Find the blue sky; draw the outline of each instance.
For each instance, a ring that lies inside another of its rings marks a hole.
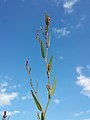
[[[90,14],[90,0],[41,0],[0,0],[0,118],[1,120],[3,110],[7,110],[9,115],[11,116],[11,120],[24,119],[28,120],[33,119],[37,119],[36,114],[38,111],[33,100],[31,96],[30,90],[31,90],[29,83],[29,79],[27,73],[25,69],[25,62],[28,57],[29,61],[29,64],[32,68],[31,75],[32,75],[34,86],[38,80],[39,87],[38,89],[41,100],[44,107],[47,99],[47,93],[45,88],[47,81],[46,70],[44,62],[41,56],[40,48],[38,43],[36,39],[36,31],[40,26],[45,27],[44,19],[44,15],[46,11],[47,11],[51,18],[50,25],[50,29],[48,29],[52,32],[51,41],[51,45],[49,51],[49,58],[52,54],[54,56],[52,69],[51,74],[51,83],[53,83],[54,73],[57,77],[57,84],[55,94],[52,99],[49,107],[47,113],[47,120],[51,119],[54,120],[58,119],[67,120],[90,120]]]

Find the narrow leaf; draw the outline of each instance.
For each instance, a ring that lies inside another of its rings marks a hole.
[[[45,58],[44,53],[44,46],[42,40],[41,43],[41,49],[42,57]]]
[[[50,34],[48,37],[48,47],[50,47],[50,45],[51,33]]]
[[[52,67],[52,64],[53,56],[51,56],[49,63],[50,67],[50,71]]]
[[[37,107],[40,111],[42,111],[42,107],[34,94],[32,90],[31,91],[32,95]]]
[[[55,95],[54,94],[54,93],[56,86],[56,76],[54,76],[54,81],[51,91],[51,96]]]

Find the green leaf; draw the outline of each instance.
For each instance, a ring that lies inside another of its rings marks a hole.
[[[50,67],[50,71],[52,67],[52,64],[53,56],[51,56],[49,63]]]
[[[50,47],[50,45],[51,33],[50,34],[48,37],[48,47]]]
[[[56,76],[54,76],[54,81],[51,91],[51,98],[54,94],[54,93],[56,86]]]
[[[31,91],[32,95],[37,107],[40,111],[42,111],[42,107],[34,94],[32,90]]]
[[[41,43],[41,49],[42,57],[45,58],[44,53],[44,46],[42,40]]]

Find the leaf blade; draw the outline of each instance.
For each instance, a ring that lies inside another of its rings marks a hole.
[[[31,91],[32,95],[37,107],[40,111],[42,111],[42,107],[34,94],[32,90]]]
[[[42,40],[41,43],[41,49],[42,57],[45,58],[44,53],[44,46]]]
[[[52,64],[53,56],[51,56],[49,63],[50,67],[50,71],[52,67]]]
[[[55,91],[56,85],[56,76],[54,76],[54,81],[51,91],[51,98],[53,96]]]

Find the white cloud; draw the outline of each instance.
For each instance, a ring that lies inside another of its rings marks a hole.
[[[4,93],[0,93],[0,106],[2,106],[11,105],[11,101],[15,99],[18,95],[16,92],[14,92],[10,94]]]
[[[76,71],[78,74],[76,84],[82,87],[82,89],[81,93],[86,96],[90,97],[90,77],[86,77],[86,76],[82,74],[82,70],[84,68],[82,66],[78,66],[77,68],[76,66]]]
[[[20,98],[23,100],[28,99],[26,98],[28,97],[24,96]]]
[[[68,31],[66,27],[62,28],[61,27],[61,32],[62,36],[66,36],[66,35],[70,34],[70,33],[69,29]]]
[[[83,114],[83,112],[82,111],[78,113],[74,113],[74,115],[75,117],[79,116]]]
[[[90,65],[86,65],[86,68],[89,69],[90,69]]]
[[[86,16],[84,15],[83,14],[80,18],[80,21],[83,21],[84,20]]]
[[[56,99],[54,100],[55,104],[59,104],[60,101],[58,100],[60,99]]]
[[[90,113],[90,110],[87,110],[86,113]]]
[[[70,13],[73,12],[73,6],[80,0],[67,0],[63,3],[63,7],[66,11],[66,12]]]
[[[83,67],[81,66],[77,66],[76,68],[76,72],[81,76],[82,75],[82,71]]]
[[[61,1],[62,0],[53,0],[53,3],[55,3],[55,5],[59,5]]]
[[[80,27],[81,25],[79,22],[76,26],[76,29]]]
[[[7,89],[5,88],[1,89],[0,92],[2,93],[6,92]]]
[[[16,89],[17,87],[21,87],[21,85],[19,83],[18,85],[13,85],[8,87],[11,89]]]
[[[8,85],[8,83],[6,82],[2,83],[0,83],[0,92],[2,93],[6,92],[7,89],[6,88]]]
[[[30,93],[31,92],[27,92],[26,95],[22,96],[21,99],[21,100],[32,99],[33,99],[33,98]]]
[[[21,111],[16,111],[16,110],[12,112],[7,111],[7,115],[10,116],[15,114],[19,114],[20,112]]]
[[[87,111],[82,111],[74,113],[73,114],[74,117],[77,117],[86,115],[86,116],[90,114],[90,110],[85,110]],[[84,119],[83,118],[83,120],[84,120]]]
[[[7,87],[8,85],[8,83],[6,82],[2,83],[0,83],[0,89],[4,88],[2,87]]]
[[[61,56],[58,58],[61,60],[65,59]]]
[[[18,87],[21,87],[21,84],[18,84]]]
[[[9,76],[7,74],[4,78],[7,80],[11,80],[13,79]]]
[[[8,111],[6,111],[7,116],[16,115],[14,114],[19,114],[21,112],[16,110],[12,112]],[[3,116],[4,111],[0,111],[0,115]]]
[[[71,33],[69,29],[68,31],[66,27],[62,27],[64,28],[59,29],[61,28],[52,28],[52,31],[56,34],[57,38],[60,38],[62,36],[66,36]]]
[[[90,120],[90,118],[85,118],[87,119],[82,119],[85,120]]]

